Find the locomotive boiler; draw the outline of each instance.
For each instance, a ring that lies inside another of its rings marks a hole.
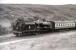
[[[43,33],[51,31],[49,32],[51,32],[55,30],[63,29],[67,29],[76,28],[76,22],[74,21],[44,21],[40,20],[28,22],[24,21],[26,20],[21,19],[17,19],[13,24],[12,26],[13,28],[13,32],[16,36],[20,36],[34,34]]]

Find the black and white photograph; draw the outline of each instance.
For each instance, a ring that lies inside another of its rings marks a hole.
[[[75,0],[0,0],[0,50],[76,50],[76,4]]]

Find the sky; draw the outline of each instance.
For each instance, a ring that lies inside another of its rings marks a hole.
[[[0,4],[39,4],[52,5],[58,5],[71,4],[76,4],[76,0],[0,0]]]

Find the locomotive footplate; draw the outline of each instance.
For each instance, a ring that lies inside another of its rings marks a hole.
[[[28,33],[32,33],[43,32],[47,32],[47,30],[26,30],[22,32]]]

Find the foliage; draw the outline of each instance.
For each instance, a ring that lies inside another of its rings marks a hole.
[[[0,24],[0,35],[7,34],[8,32],[6,28],[1,26]]]

